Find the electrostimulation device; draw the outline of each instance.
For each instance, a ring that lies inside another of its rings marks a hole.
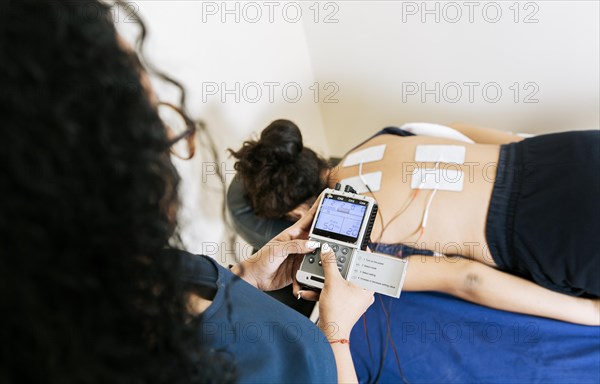
[[[378,210],[378,205],[373,198],[355,193],[352,187],[346,186],[345,190],[341,192],[341,188],[338,184],[335,189],[326,189],[319,205],[309,233],[309,239],[315,241],[328,244],[335,254],[338,268],[342,276],[347,280],[350,267],[358,252],[366,249]],[[322,289],[324,285],[324,275],[321,258],[321,248],[305,255],[296,276],[298,282],[309,289],[318,290]]]

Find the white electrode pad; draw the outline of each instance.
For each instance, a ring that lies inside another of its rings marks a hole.
[[[342,167],[347,167],[357,165],[362,162],[363,164],[376,161],[383,159],[386,146],[385,144],[367,148],[353,153],[347,156],[342,165]]]
[[[381,187],[382,171],[377,172],[363,174],[361,179],[361,176],[352,177],[341,180],[340,183],[343,187],[346,185],[350,185],[355,189],[357,193],[366,193],[370,190],[366,187],[365,182],[367,183],[372,193],[380,190]]]
[[[450,145],[418,145],[416,149],[415,161],[420,162],[447,163],[464,164],[465,160],[466,149],[464,146]]]
[[[399,298],[404,281],[408,264],[407,260],[387,255],[375,253],[371,253],[359,250],[350,266],[347,280],[363,288],[392,297]]]
[[[418,168],[413,171],[411,183],[411,189],[433,189],[458,192],[463,190],[464,184],[464,171],[455,169],[442,167],[440,168]]]

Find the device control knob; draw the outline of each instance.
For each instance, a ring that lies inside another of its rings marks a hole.
[[[350,185],[346,185],[344,189],[344,191],[348,193],[352,193],[355,194],[356,192],[356,190],[351,186]]]

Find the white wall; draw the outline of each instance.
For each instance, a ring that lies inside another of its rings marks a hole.
[[[467,2],[445,2],[427,1],[425,7],[435,13],[424,15],[424,2],[379,1],[229,2],[148,0],[132,2],[150,29],[147,50],[151,61],[184,83],[189,91],[188,104],[193,115],[204,119],[222,157],[228,147],[238,148],[245,139],[257,133],[272,120],[283,117],[297,122],[303,131],[306,143],[324,155],[340,155],[367,136],[385,126],[412,121],[426,121],[442,123],[461,122],[514,131],[537,133],[572,129],[597,128],[599,124],[599,6],[597,1],[552,1],[518,2],[518,23],[515,19],[515,1],[474,2],[471,22]],[[184,178],[182,217],[184,239],[191,252],[210,252],[226,238],[220,214],[221,196],[205,151],[201,147],[198,156],[189,163],[177,162]],[[162,99],[173,98],[172,90],[158,82],[154,85]],[[126,14],[117,18],[119,27],[125,35],[131,36],[131,25],[123,22]],[[431,90],[439,82],[438,103],[434,94],[423,94],[421,83]],[[222,166],[229,182],[233,173],[230,159]],[[473,102],[469,101],[467,82],[476,82]],[[491,102],[495,85],[503,92],[500,101]],[[520,84],[519,101],[514,101],[513,83]],[[239,83],[237,94],[223,94],[222,83],[231,91]],[[535,103],[526,103],[523,98],[535,90]],[[487,101],[481,94],[485,84],[490,84]],[[454,103],[457,87],[458,83],[463,98]],[[417,84],[420,90],[410,96],[410,84]],[[272,100],[267,83],[276,83]],[[255,103],[257,89],[262,92],[262,98]],[[303,94],[296,98],[294,92],[298,87]],[[458,11],[462,11],[462,17],[453,23]],[[219,255],[233,256],[221,248]],[[288,85],[287,99],[281,92]],[[527,15],[536,23],[525,23]]]
[[[146,23],[149,31],[146,49],[148,60],[185,84],[189,94],[188,106],[192,115],[206,121],[208,130],[215,140],[220,154],[227,162],[218,165],[224,170],[228,184],[233,176],[233,162],[226,155],[226,148],[239,148],[244,140],[259,133],[270,122],[278,118],[287,118],[296,122],[302,129],[307,144],[325,156],[329,153],[318,105],[309,91],[314,79],[302,22],[291,23],[280,17],[274,18],[272,24],[266,14],[258,23],[245,22],[242,18],[236,23],[236,14],[226,14],[221,6],[221,2],[177,1],[135,1],[134,5]],[[217,243],[220,261],[231,258],[232,253],[225,249],[223,242],[226,238],[225,228],[221,219],[219,181],[213,172],[214,165],[201,146],[193,161],[176,163],[185,181],[182,189],[183,203],[181,219],[184,242],[192,252],[213,254]],[[155,88],[162,99],[173,99],[177,94],[160,82],[155,82]],[[136,31],[131,25],[121,22],[118,26],[130,42]],[[239,82],[239,92],[227,93],[222,91],[235,89]],[[235,11],[236,4],[229,3],[225,8]],[[255,18],[246,7],[246,16]],[[240,13],[244,11],[242,3],[238,3]],[[213,4],[219,5],[216,13]],[[263,95],[259,100],[258,91]],[[220,18],[225,15],[225,22]]]
[[[316,81],[323,83],[332,82],[338,85],[337,103],[321,103],[321,110],[332,153],[340,155],[367,136],[385,126],[412,121],[425,121],[442,123],[463,122],[511,131],[536,133],[599,127],[599,1],[552,1],[518,2],[518,22],[515,22],[515,1],[473,2],[471,19],[467,2],[338,1],[326,11],[339,22],[327,23],[304,20]],[[478,82],[480,86],[474,86],[473,102],[469,102],[467,82]],[[537,103],[525,103],[523,97],[536,90]],[[519,102],[514,101],[514,91],[509,88],[517,81],[520,85]],[[429,95],[423,92],[422,83],[432,91],[439,82],[439,91]],[[493,102],[496,87],[502,91],[501,100]],[[482,96],[482,88],[489,83],[488,101]],[[462,99],[454,103],[458,88],[462,93]]]

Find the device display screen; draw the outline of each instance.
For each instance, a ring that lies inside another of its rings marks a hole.
[[[326,194],[323,199],[322,205],[313,230],[314,234],[323,236],[349,243],[357,243],[359,233],[367,208],[368,202],[363,200],[353,199],[348,197],[331,194]]]

